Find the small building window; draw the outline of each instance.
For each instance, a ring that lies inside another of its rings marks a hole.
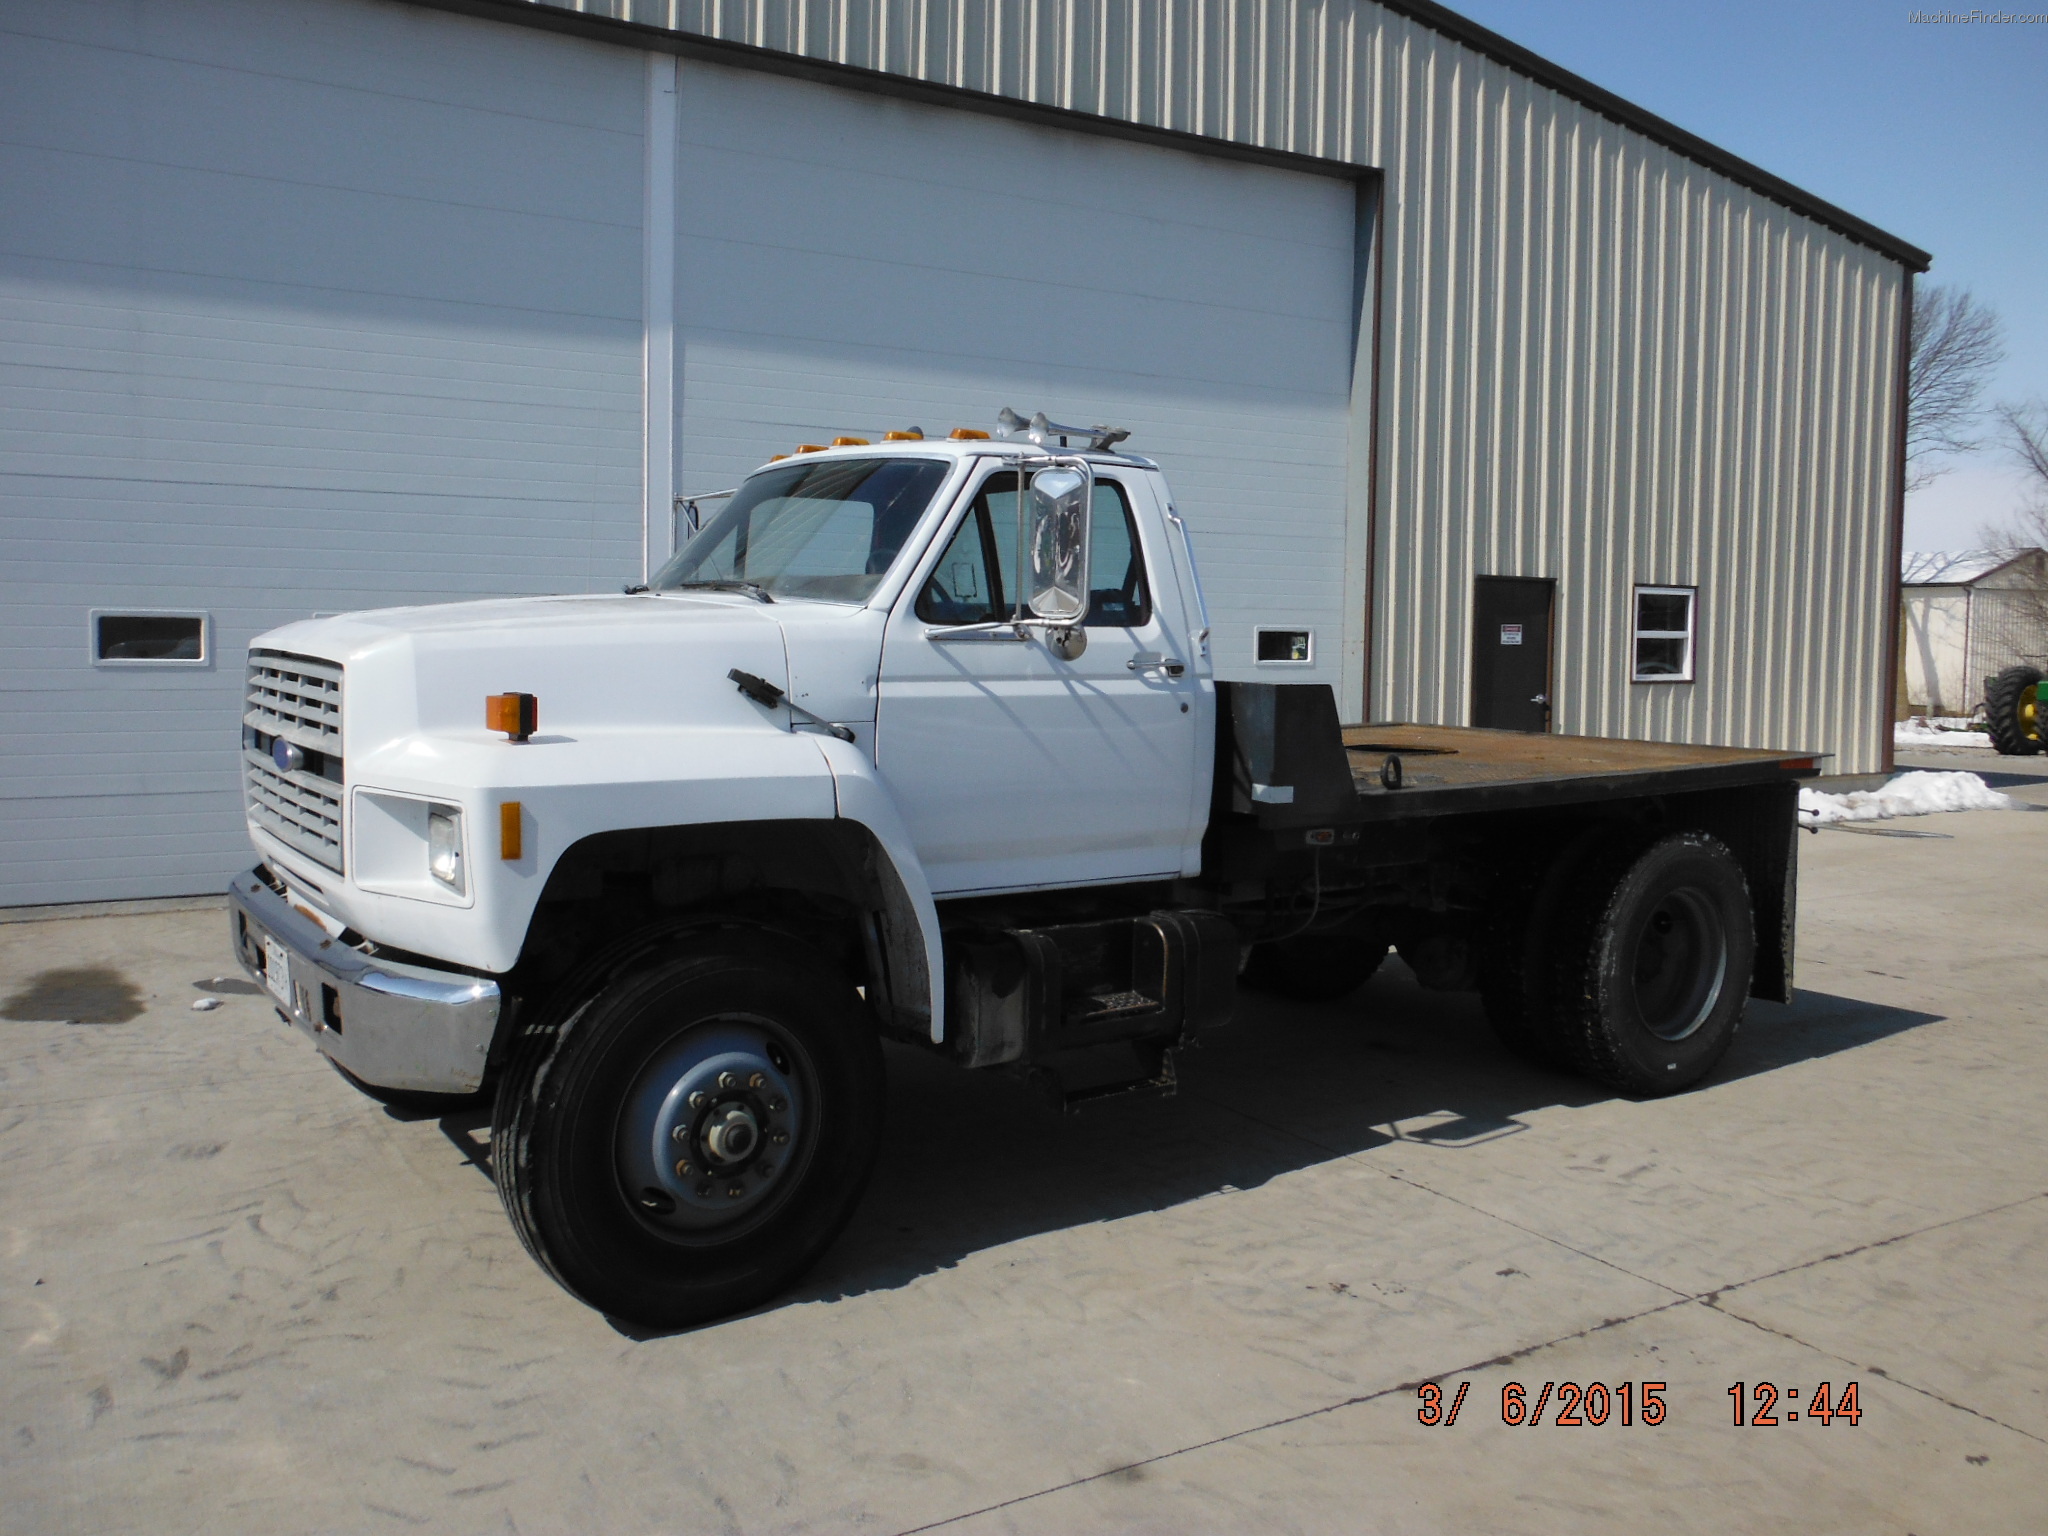
[[[186,612],[93,610],[90,616],[91,658],[95,665],[189,666],[202,667],[208,663],[208,617],[205,613]]]
[[[1255,626],[1255,659],[1258,664],[1282,664],[1311,665],[1313,661],[1313,631],[1308,629],[1274,628]]]
[[[1696,587],[1636,586],[1634,606],[1633,680],[1639,682],[1691,682],[1694,677]]]

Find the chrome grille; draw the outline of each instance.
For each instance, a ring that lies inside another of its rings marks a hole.
[[[279,736],[303,746],[340,754],[342,737],[342,668],[336,664],[277,652],[255,651],[250,656],[244,724],[267,736]]]
[[[337,874],[344,873],[342,810],[343,783],[342,668],[335,664],[283,653],[251,652],[242,735],[245,805],[248,820],[281,842]],[[301,748],[302,767],[280,769],[271,753],[279,739]]]

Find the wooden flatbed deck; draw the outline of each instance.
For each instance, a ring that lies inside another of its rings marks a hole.
[[[1812,754],[1514,732],[1475,728],[1388,723],[1346,727],[1342,736],[1364,819],[1376,820],[1425,815],[1460,814],[1800,779],[1819,773],[1819,759]],[[1390,790],[1382,784],[1381,771],[1389,756],[1400,758],[1402,787]]]

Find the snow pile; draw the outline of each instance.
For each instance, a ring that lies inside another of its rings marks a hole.
[[[1987,732],[1972,728],[1976,723],[1973,719],[1961,717],[1916,717],[1894,723],[1894,744],[1898,747],[1967,747],[1990,748],[1993,744]]]
[[[1799,793],[1799,812],[1802,825],[1821,826],[1844,822],[1859,822],[1964,810],[2027,810],[2025,803],[1989,788],[1978,775],[1965,772],[1914,771],[1900,775],[1876,791],[1858,791],[1838,796],[1803,787]]]

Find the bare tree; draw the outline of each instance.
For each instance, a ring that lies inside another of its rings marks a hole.
[[[2048,400],[2038,399],[2023,403],[2003,403],[1994,408],[1999,442],[2020,470],[2027,489],[2025,498],[2005,519],[1981,525],[1977,537],[1984,548],[2014,555],[2028,549],[2048,549]],[[2014,601],[2031,624],[2048,630],[2048,572],[2034,578]]]
[[[2027,497],[2006,519],[1981,525],[1978,539],[1987,549],[2014,550],[2032,547],[2048,548],[2048,400],[2036,399],[2022,404],[2002,403],[1994,409],[2000,444],[2019,468],[2027,488]]]
[[[1910,341],[1907,432],[1908,490],[1927,485],[1948,467],[1942,459],[1977,449],[1983,441],[1975,430],[1982,413],[1980,400],[1985,384],[2004,356],[2002,327],[1996,312],[1977,302],[1969,291],[1936,285],[1915,294]]]

